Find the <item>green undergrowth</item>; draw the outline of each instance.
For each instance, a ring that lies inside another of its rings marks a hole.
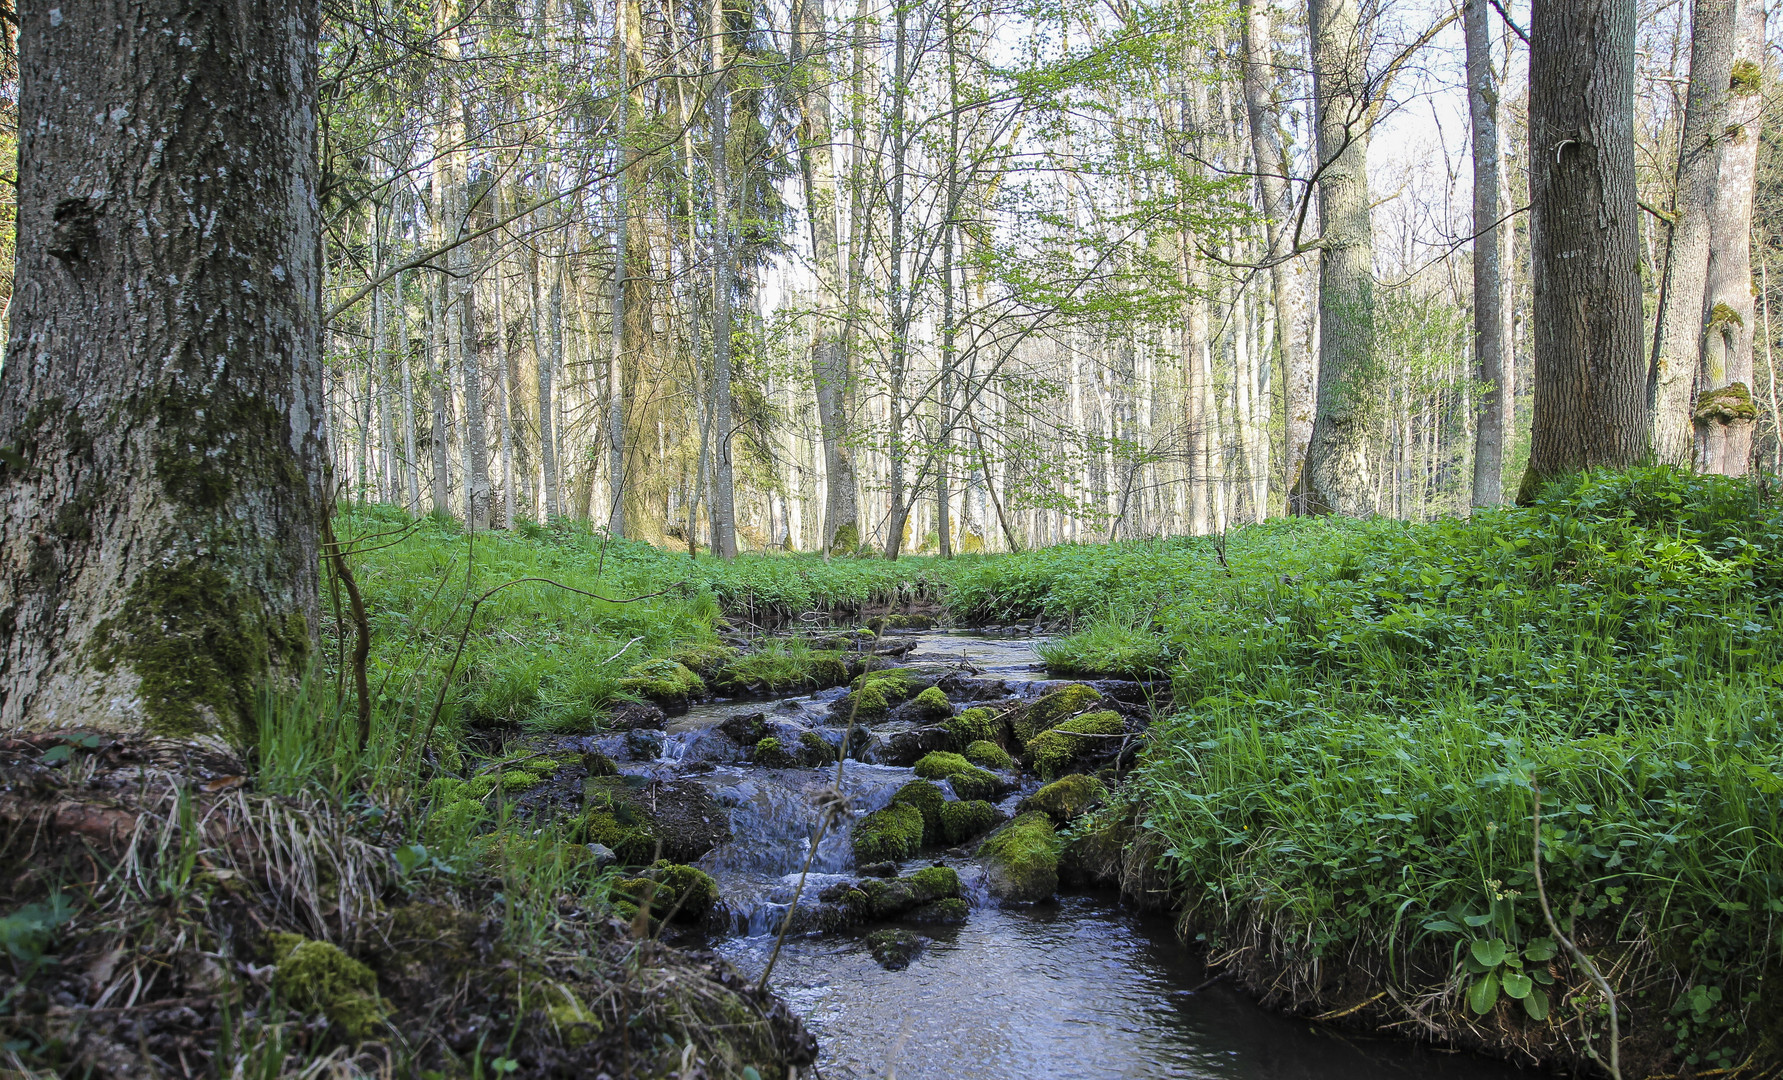
[[[1533,877],[1534,805],[1539,791],[1545,887],[1559,917],[1613,972],[1633,1056],[1650,1071],[1731,1067],[1783,1044],[1783,1016],[1763,978],[1779,966],[1778,918],[1783,915],[1783,637],[1775,621],[1783,594],[1783,516],[1757,484],[1651,469],[1588,476],[1548,489],[1534,505],[1425,524],[1320,522],[1246,529],[1232,535],[1224,563],[1187,569],[1144,632],[1169,648],[1177,712],[1156,725],[1134,787],[1144,825],[1160,837],[1192,924],[1215,944],[1270,958],[1270,979],[1317,993],[1319,964],[1367,957],[1377,979],[1419,992],[1446,987],[1457,1013],[1515,1012],[1602,1046],[1601,1004],[1563,956],[1553,969],[1577,990],[1564,998],[1547,986],[1550,947]]]

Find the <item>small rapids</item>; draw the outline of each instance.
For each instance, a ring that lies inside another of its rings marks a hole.
[[[771,981],[820,1038],[820,1074],[828,1080],[894,1076],[908,1080],[1076,1078],[1205,1078],[1370,1080],[1385,1077],[1503,1080],[1524,1075],[1510,1066],[1393,1041],[1359,1041],[1269,1013],[1209,974],[1163,919],[1142,918],[1122,909],[1111,894],[1067,893],[1039,904],[998,906],[984,886],[984,871],[961,849],[931,849],[899,866],[902,875],[939,863],[957,870],[971,913],[962,925],[921,925],[922,949],[906,970],[884,970],[865,940],[875,924],[826,933],[818,929],[819,896],[857,879],[848,817],[826,832],[813,856],[810,845],[821,824],[815,797],[836,784],[836,768],[763,768],[749,763],[725,727],[750,722],[794,744],[807,731],[838,744],[842,733],[828,717],[829,704],[843,693],[836,690],[773,701],[705,703],[667,722],[659,743],[633,738],[622,772],[699,783],[730,814],[731,836],[696,862],[717,880],[721,899],[709,925],[716,949],[752,977],[761,973],[794,900],[799,905]],[[1048,688],[1030,637],[921,633],[905,664],[950,664],[975,677],[1003,681],[1008,695],[1037,696]],[[885,806],[914,770],[850,759],[842,766],[841,787],[856,817]],[[999,803],[1006,816],[1022,796],[1020,791]]]

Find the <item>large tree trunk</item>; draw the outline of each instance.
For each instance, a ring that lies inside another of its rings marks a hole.
[[[143,0],[24,8],[20,37],[18,257],[10,343],[0,382],[4,571],[0,573],[0,728],[82,726],[178,735],[247,733],[257,689],[294,680],[305,672],[316,624],[318,531],[324,509],[316,158],[317,5],[309,0],[249,0],[212,4]]]
[[[1288,165],[1278,124],[1280,107],[1275,100],[1273,83],[1272,36],[1269,7],[1255,0],[1243,0],[1244,93],[1250,141],[1260,189],[1275,311],[1275,335],[1284,374],[1284,490],[1292,491],[1298,484],[1313,425],[1315,374],[1311,353],[1296,346],[1302,299],[1294,282],[1293,238],[1290,217],[1293,202],[1288,183]]]
[[[1360,516],[1370,513],[1369,418],[1376,396],[1371,217],[1367,175],[1368,138],[1373,109],[1366,69],[1371,32],[1359,0],[1309,0],[1318,154],[1323,167],[1319,182],[1322,243],[1320,291],[1321,349],[1315,417],[1305,463],[1302,502],[1306,512]]]
[[[1720,146],[1719,173],[1714,196],[1703,319],[1705,327],[1701,390],[1694,416],[1701,469],[1707,472],[1741,476],[1748,471],[1756,406],[1752,392],[1755,315],[1750,242],[1760,118],[1765,11],[1762,0],[1742,0],[1739,6],[1735,62],[1730,67],[1731,101]]]
[[[1733,66],[1736,13],[1736,0],[1696,0],[1693,11],[1690,80],[1677,167],[1671,230],[1648,379],[1652,449],[1658,461],[1688,465],[1693,455],[1691,403],[1701,359],[1711,224],[1723,128],[1727,125],[1728,89]]]
[[[1513,229],[1509,221],[1499,224],[1501,216],[1500,99],[1492,57],[1490,0],[1464,0],[1463,13],[1473,161],[1473,302],[1475,375],[1481,384],[1477,406],[1471,502],[1475,508],[1503,504],[1503,452],[1511,421],[1514,367],[1509,361],[1508,313],[1510,304],[1505,270],[1511,264],[1504,249]]]
[[[1638,242],[1632,109],[1635,29],[1634,0],[1536,0],[1532,6],[1529,119],[1535,382],[1531,458],[1518,493],[1519,502],[1532,500],[1544,482],[1590,466],[1625,467],[1642,459],[1648,446]]]

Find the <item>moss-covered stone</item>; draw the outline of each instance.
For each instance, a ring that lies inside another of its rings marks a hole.
[[[954,710],[952,704],[940,688],[932,686],[921,691],[912,702],[908,712],[915,713],[911,718],[923,723],[934,723],[952,717]]]
[[[944,803],[939,810],[941,841],[950,845],[958,845],[986,832],[996,825],[1000,817],[994,806],[985,800],[964,800]]]
[[[1004,771],[1014,769],[1014,761],[1005,750],[994,742],[980,740],[971,743],[966,748],[963,755],[967,761],[981,768]]]
[[[951,749],[962,751],[975,742],[1001,743],[1005,725],[997,713],[988,707],[978,706],[963,710],[943,724],[950,736]]]
[[[590,1010],[570,988],[555,982],[546,992],[545,1014],[565,1045],[574,1048],[586,1045],[603,1031],[604,1025],[597,1014]]]
[[[686,666],[673,660],[659,659],[635,665],[617,682],[620,692],[637,696],[664,706],[683,707],[695,698],[706,695],[705,682]]]
[[[1039,811],[1020,814],[1008,825],[990,836],[980,847],[978,853],[985,863],[987,884],[992,894],[1003,901],[1031,902],[1049,898],[1058,888],[1058,864],[1061,845],[1050,819]]]
[[[1015,724],[1015,735],[1018,742],[1024,745],[1040,732],[1052,728],[1059,723],[1092,707],[1100,701],[1100,695],[1093,687],[1080,683],[1074,683],[1042,696],[1029,706]]]
[[[766,768],[793,768],[797,763],[794,755],[785,748],[780,739],[770,736],[761,739],[756,743],[752,753],[752,760],[756,765]]]
[[[970,907],[965,900],[960,898],[946,898],[920,906],[905,914],[904,918],[913,922],[933,924],[958,924],[967,921]]]
[[[1118,749],[1120,735],[1125,735],[1125,726],[1119,715],[1111,711],[1100,711],[1065,721],[1037,735],[1027,743],[1028,759],[1040,776],[1050,779],[1062,776],[1087,756],[1104,756]]]
[[[892,803],[914,805],[922,814],[924,822],[924,844],[940,843],[942,832],[942,808],[945,802],[945,797],[941,789],[934,784],[923,780],[916,780],[906,784],[893,796]]]
[[[962,897],[962,886],[956,871],[948,867],[935,866],[926,868],[906,877],[888,880],[868,880],[860,883],[858,890],[865,898],[857,913],[860,917],[880,920],[898,917],[913,909],[941,899]]]
[[[924,833],[924,819],[920,809],[907,803],[899,803],[866,815],[855,822],[852,834],[853,850],[857,864],[904,859],[916,854],[922,844]]]
[[[729,817],[706,788],[693,781],[676,781],[650,785],[651,790],[636,786],[632,777],[591,777],[584,782],[585,813],[575,838],[578,842],[603,844],[614,852],[621,865],[647,865],[662,857],[680,863],[689,863],[731,836]]]
[[[740,653],[736,648],[716,642],[687,644],[677,648],[669,654],[668,659],[683,666],[703,678],[711,674],[725,664],[735,659]]]
[[[956,753],[939,751],[927,754],[915,763],[914,770],[919,777],[932,780],[942,780],[957,772],[963,772],[973,767],[967,759]]]
[[[883,722],[889,713],[890,705],[881,685],[870,684],[850,692],[833,707],[835,714],[852,723],[868,726]]]
[[[346,955],[335,945],[288,933],[272,933],[270,940],[275,964],[273,983],[282,1004],[306,1015],[322,1014],[350,1040],[361,1040],[386,1019],[387,1011],[377,995],[376,977],[370,968]]]
[[[695,867],[658,860],[643,876],[655,881],[674,894],[675,899],[673,905],[660,909],[664,916],[683,923],[697,923],[704,919],[718,900],[719,894],[716,882],[709,874]]]
[[[632,923],[647,906],[647,921],[652,926],[668,918],[672,912],[677,913],[678,893],[672,886],[648,876],[620,879],[613,892],[614,911],[624,920]]]
[[[923,945],[922,938],[909,930],[899,929],[883,929],[869,934],[867,938],[868,947],[877,962],[885,969],[891,971],[904,970],[921,953]]]
[[[581,763],[587,776],[594,777],[608,777],[618,775],[618,767],[616,762],[606,754],[596,751],[592,751],[582,754]]]
[[[530,789],[540,783],[540,777],[526,770],[514,769],[501,772],[499,779],[499,786],[504,794],[516,794]]]
[[[1046,814],[1054,821],[1061,824],[1077,818],[1105,800],[1108,793],[1099,779],[1083,774],[1070,774],[1044,786],[1020,803],[1022,811],[1037,810]]]
[[[833,763],[837,760],[839,748],[815,732],[806,731],[801,733],[799,740],[801,763],[810,766],[820,766]]]

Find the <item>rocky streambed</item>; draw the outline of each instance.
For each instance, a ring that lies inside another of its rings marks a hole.
[[[507,783],[523,811],[577,815],[580,841],[637,874],[624,882],[625,910],[669,936],[709,945],[754,980],[764,972],[819,1038],[821,1075],[834,1080],[856,1077],[1512,1077],[1509,1067],[1393,1041],[1357,1042],[1260,1009],[1209,973],[1163,919],[1121,909],[1113,892],[1096,888],[1110,858],[1092,842],[1069,842],[1072,823],[1106,798],[1107,786],[1137,750],[1157,688],[1133,682],[1047,680],[1028,638],[1016,634],[889,634],[838,635],[801,657],[803,681],[835,684],[761,697],[688,703],[680,672],[648,671],[666,705],[624,709],[617,732],[529,747],[531,758],[555,763]],[[703,685],[737,677],[713,657],[681,666]]]

